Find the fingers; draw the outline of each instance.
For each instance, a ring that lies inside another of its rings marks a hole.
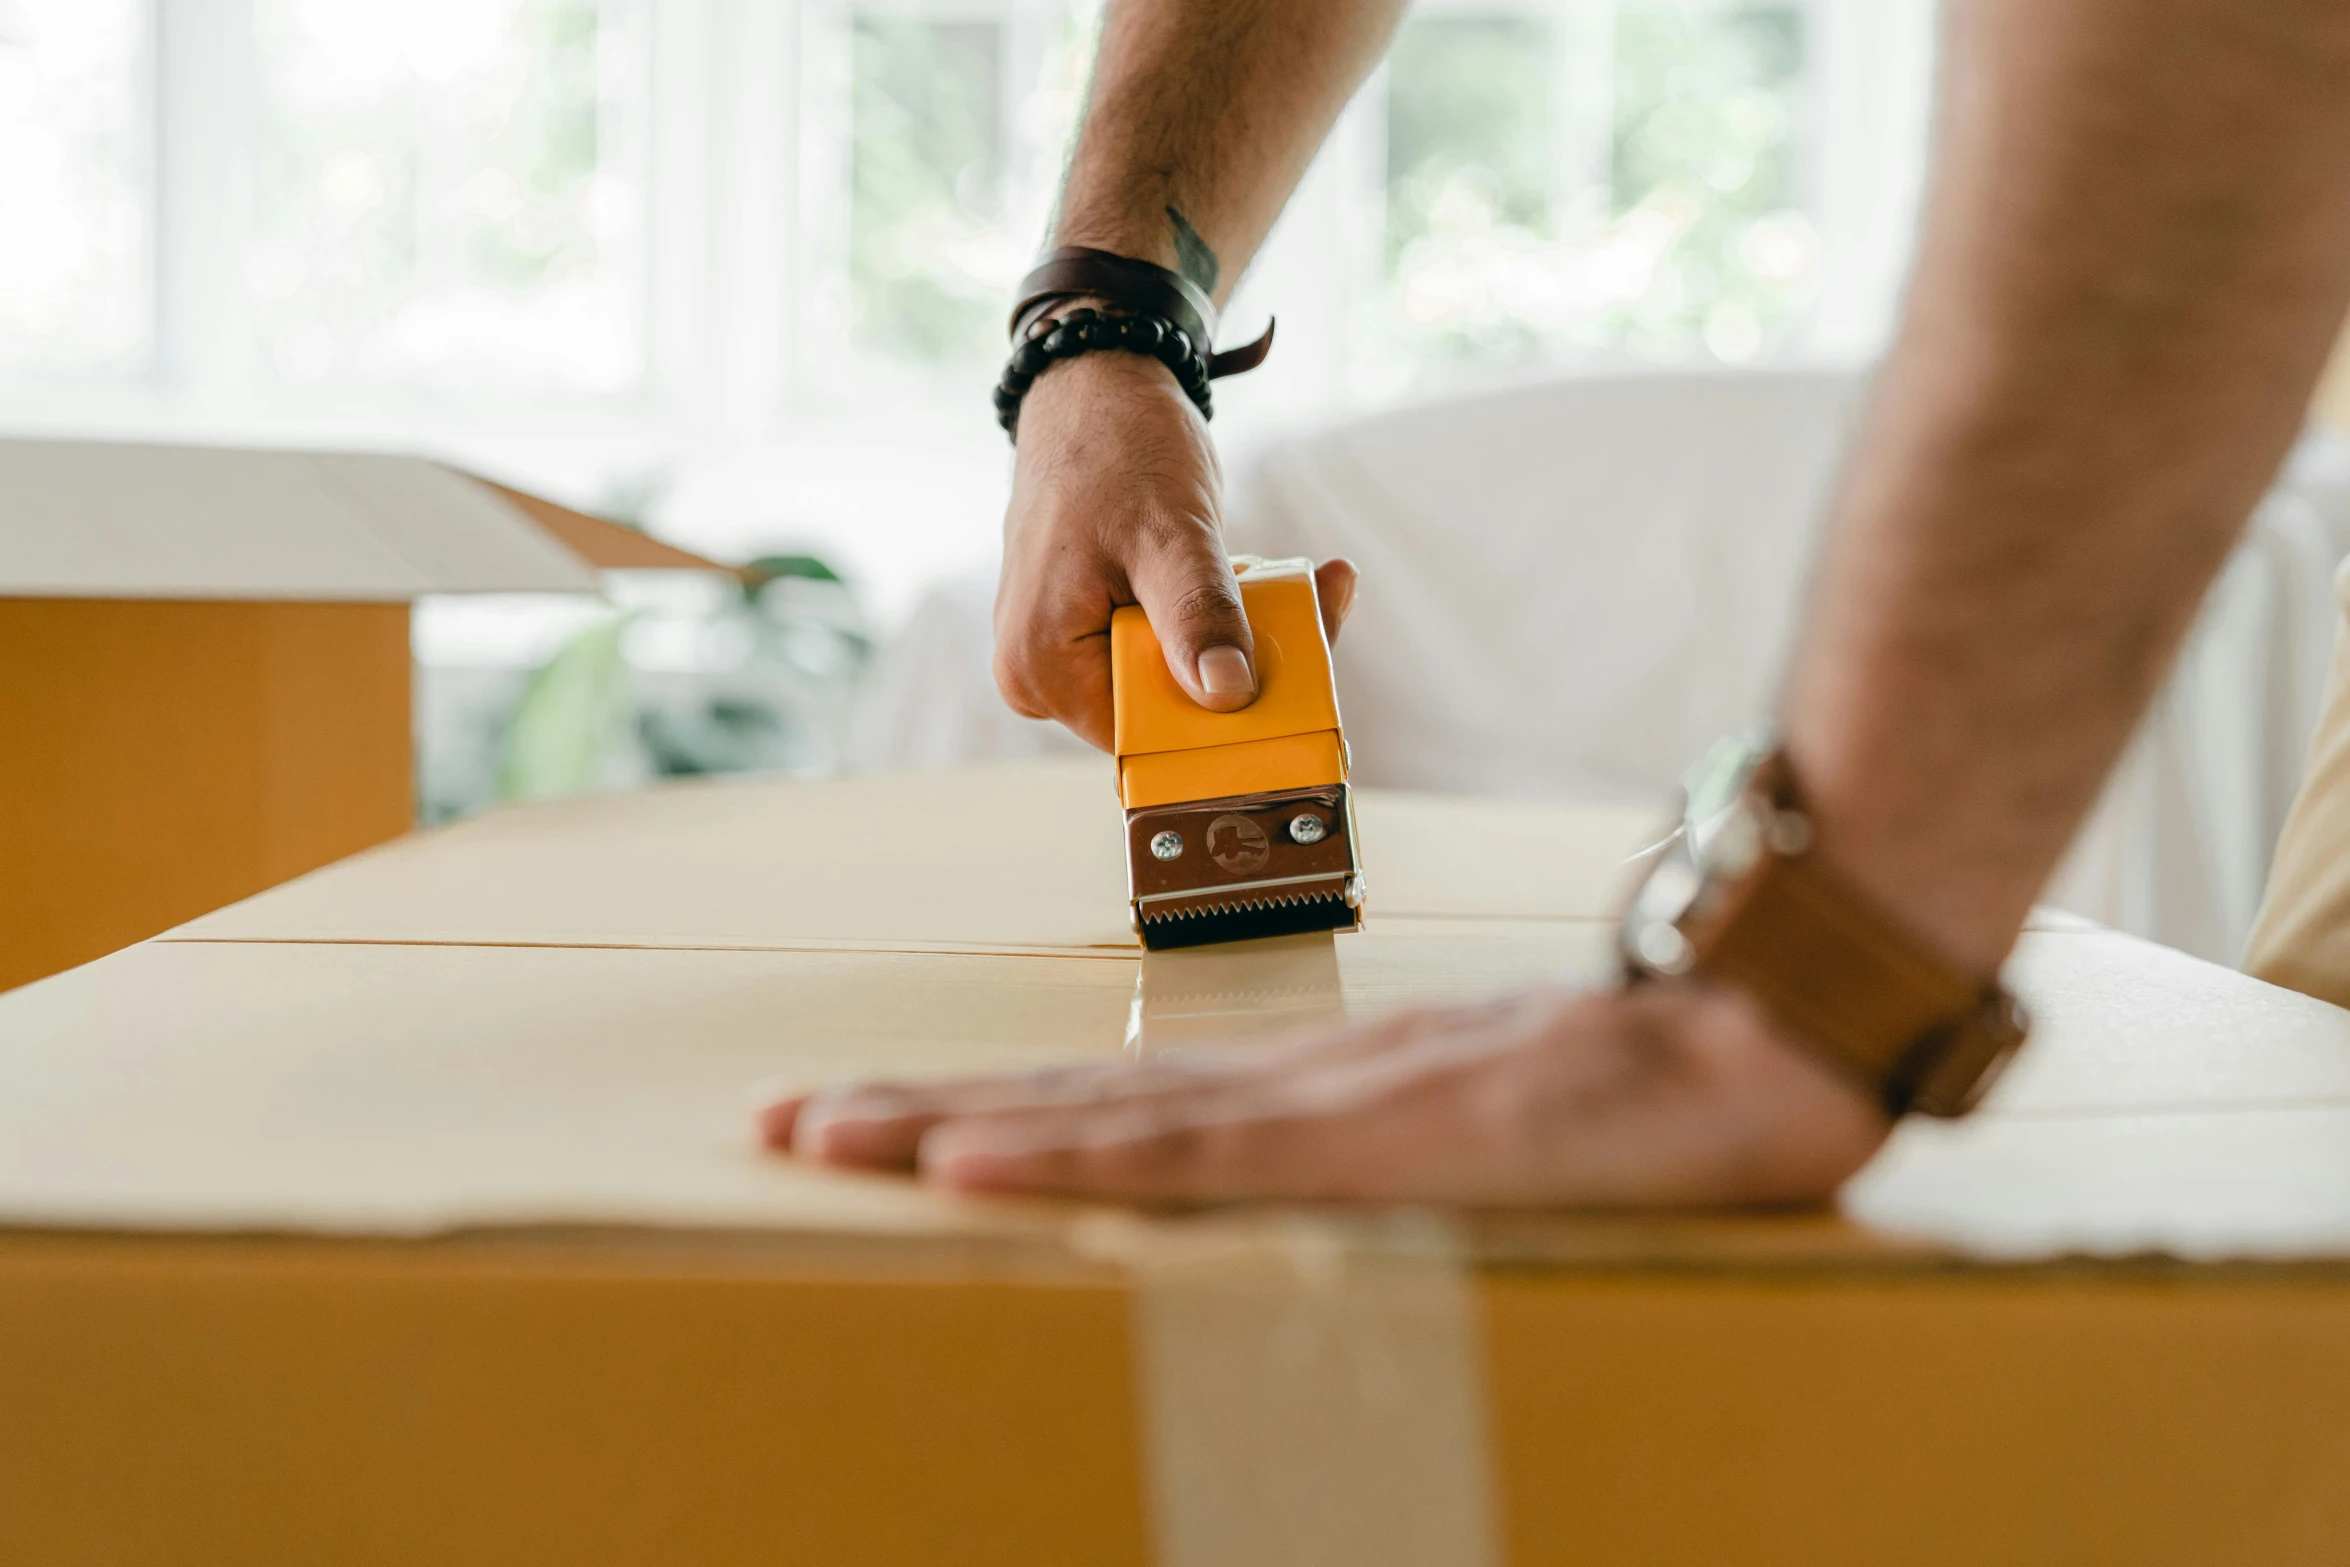
[[[1183,1068],[1118,1061],[1079,1064],[1043,1071],[922,1084],[862,1083],[799,1095],[772,1104],[761,1116],[761,1132],[767,1145],[821,1162],[880,1168],[912,1169],[918,1144],[930,1128],[951,1117],[1027,1109],[1111,1102],[1122,1096],[1162,1090],[1186,1075]]]
[[[925,1179],[954,1190],[1097,1195],[1151,1201],[1223,1201],[1274,1194],[1310,1200],[1372,1199],[1392,1194],[1396,1180],[1420,1177],[1430,1126],[1457,1119],[1465,1101],[1459,1087],[1479,1074],[1493,1041],[1489,1033],[1472,1049],[1467,1038],[1398,1036],[1386,1049],[1293,1064],[1280,1071],[1176,1086],[1102,1106],[1060,1106],[958,1118],[935,1127],[919,1142],[918,1165]]]
[[[1057,718],[1098,749],[1110,749],[1113,735],[1109,642],[1099,608],[1040,612],[1008,564],[997,602],[996,682],[1007,703],[1024,717]],[[1153,577],[1139,564],[1129,575],[1157,631],[1162,618],[1142,589],[1144,580],[1175,582],[1179,602],[1188,581],[1194,594],[1211,600],[1228,591],[1213,615],[1193,614],[1189,633],[1159,634],[1171,668],[1196,701],[1220,711],[1245,706],[1254,696],[1253,641],[1239,608],[1236,585],[1219,541],[1212,539],[1209,554],[1167,548],[1159,553],[1182,558]],[[1350,560],[1335,558],[1314,569],[1317,597],[1326,634],[1334,643],[1355,602],[1359,573]],[[1177,638],[1181,634],[1213,645],[1244,637],[1238,657],[1216,652],[1213,683],[1196,657],[1187,681]],[[1216,694],[1205,689],[1212,683],[1245,686],[1245,693]]]
[[[826,1161],[915,1168],[947,1189],[1183,1202],[1276,1197],[1307,1200],[1444,1202],[1498,1207],[1782,1204],[1826,1199],[1876,1152],[1890,1125],[1883,1112],[1741,994],[1701,985],[1657,986],[1630,993],[1535,992],[1489,1006],[1414,1013],[1337,1031],[1260,1055],[1228,1051],[1209,1061],[1091,1066],[925,1087],[859,1089],[779,1101],[764,1120],[765,1135]]]
[[[1217,519],[1221,477],[1203,422],[1164,367],[1134,355],[1101,354],[1065,362],[1037,380],[1023,406],[995,620],[997,684],[1011,707],[1027,716],[1059,719],[1092,744],[1108,749],[1113,735],[1108,626],[1116,606],[1140,601],[1152,619],[1178,681],[1193,698],[1213,707],[1243,705],[1253,697],[1252,647],[1222,551]]]
[[[1442,1068],[1470,1034],[1488,1038],[1513,1015],[1507,1004],[1390,1015],[1372,1022],[1302,1035],[1285,1044],[1220,1050],[1144,1063],[1096,1062],[1029,1073],[914,1085],[865,1085],[788,1097],[766,1111],[761,1132],[770,1145],[816,1162],[872,1169],[920,1170],[931,1181],[962,1190],[1098,1193],[1152,1199],[1203,1199],[1276,1188],[1313,1196],[1375,1195],[1377,1182],[1403,1167],[1392,1159],[1331,1159],[1321,1143],[1344,1110],[1386,1096],[1428,1068]]]
[[[805,1107],[813,1097],[813,1090],[787,1094],[768,1103],[758,1111],[756,1119],[758,1133],[762,1144],[771,1149],[784,1150],[791,1148],[797,1123]]]
[[[1007,561],[1006,579],[998,594],[993,671],[998,690],[1013,711],[1034,719],[1057,719],[1086,742],[1105,752],[1113,747],[1114,722],[1106,612],[1075,616],[1031,610],[1012,581]]]
[[[1137,530],[1127,568],[1132,589],[1160,643],[1170,671],[1193,700],[1213,711],[1232,711],[1248,706],[1257,696],[1253,636],[1244,613],[1237,583],[1216,529],[1204,519],[1186,516],[1156,519]]]
[[[941,1123],[964,1118],[1058,1110],[1091,1113],[1133,1102],[1275,1078],[1316,1062],[1379,1054],[1433,1026],[1429,1014],[1398,1013],[1363,1024],[1309,1032],[1281,1042],[1163,1057],[1140,1063],[1122,1059],[1081,1063],[1038,1071],[914,1084],[859,1084],[787,1095],[760,1112],[760,1134],[767,1146],[819,1162],[872,1168],[911,1169],[926,1136]]]
[[[1333,558],[1317,567],[1314,572],[1319,606],[1326,635],[1333,644],[1353,606],[1359,579],[1359,572],[1352,562],[1343,558]]]
[[[1085,1193],[1140,1200],[1208,1200],[1249,1195],[1273,1182],[1286,1161],[1285,1148],[1307,1133],[1309,1123],[1275,1091],[1231,1091],[1161,1096],[1102,1109],[1038,1111],[963,1119],[940,1126],[923,1140],[918,1161],[925,1180],[955,1191],[1050,1194]]]
[[[1036,381],[1023,405],[995,619],[997,684],[1010,707],[1028,717],[1058,719],[1098,748],[1110,748],[1113,732],[1108,625],[1115,608],[1130,601],[1145,610],[1173,678],[1192,700],[1213,711],[1234,711],[1252,704],[1259,691],[1256,650],[1220,528],[1221,473],[1203,422],[1162,366],[1128,355],[1104,354],[1068,361]],[[1340,559],[1316,569],[1317,594],[1327,633],[1335,637],[1353,602],[1357,572]]]

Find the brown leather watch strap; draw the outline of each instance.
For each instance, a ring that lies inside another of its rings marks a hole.
[[[2024,1039],[2029,1020],[1998,983],[1971,977],[1912,934],[1810,851],[1810,828],[1784,757],[1775,753],[1761,761],[1748,785],[1747,854],[1729,855],[1733,868],[1715,872],[1675,925],[1687,948],[1680,970],[1722,980],[1743,989],[1897,1115],[1913,1110],[1949,1117],[1969,1110]]]
[[[1906,1107],[1930,1058],[1919,1050],[1967,1023],[1986,1000],[1986,992],[1870,910],[1861,895],[1813,857],[1771,857],[1704,911],[1693,913],[1685,933],[1700,954],[1699,970],[1743,987],[1790,1027],[1828,1050],[1889,1103]]]

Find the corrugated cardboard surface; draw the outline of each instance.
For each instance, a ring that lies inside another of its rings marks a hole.
[[[1148,1559],[1123,1293],[1112,1280],[893,1270],[856,1259],[762,1260],[757,1253],[615,1240],[399,1246],[58,1237],[0,1243],[0,1562],[57,1567],[313,1563],[349,1567],[843,1563],[1093,1567]]]
[[[731,785],[508,814],[351,861],[161,940],[0,999],[0,1303],[0,1559],[492,1561],[556,1550],[601,1561],[1142,1561],[1150,1551],[1126,1277],[1078,1244],[1083,1215],[1052,1204],[949,1202],[897,1181],[816,1173],[758,1153],[746,1121],[759,1083],[970,1070],[1117,1053],[1152,1002],[1112,924],[1122,903],[1106,769],[1017,769],[810,787]],[[2350,1214],[2350,1014],[2124,938],[2066,926],[2027,937],[2017,979],[2042,1020],[2033,1047],[1973,1123],[1905,1128],[1835,1216],[1492,1216],[1472,1222],[1499,1537],[1511,1562],[2328,1562],[2350,1527]],[[1161,1017],[1257,996],[1352,1009],[1605,971],[1611,852],[1637,833],[1562,809],[1380,799],[1363,802],[1372,924],[1302,958],[1297,976],[1176,972]]]
[[[1121,817],[1108,758],[963,769],[948,783],[933,774],[882,775],[784,788],[758,783],[703,784],[491,813],[199,921],[174,935],[214,939],[425,941],[748,947],[815,945],[925,950],[1138,952],[1126,912]],[[1621,809],[1571,810],[1537,802],[1473,800],[1375,790],[1361,793],[1358,821],[1369,883],[1368,919],[1596,920],[1610,916],[1620,895],[1624,858],[1656,833],[1654,813]]]
[[[1493,1277],[1485,1285],[1492,1404],[1508,1559],[1519,1564],[1815,1566],[1819,1564],[2170,1564],[2339,1562],[2349,1520],[2350,1280],[2338,1274],[2264,1279],[2114,1269],[2098,1275],[1740,1276]]]
[[[1132,958],[953,953],[166,940],[147,944],[16,994],[0,1007],[0,1217],[51,1224],[422,1233],[480,1225],[622,1223],[933,1235],[1029,1234],[1029,1212],[947,1203],[905,1183],[822,1174],[755,1150],[746,1111],[760,1085],[1014,1068],[1123,1052],[1137,996]],[[2350,1014],[2118,935],[2028,936],[2022,988],[2043,1009],[2042,1039],[1971,1122],[1911,1125],[1850,1193],[1851,1210],[1877,1228],[1992,1257],[2171,1251],[2189,1256],[2350,1253]],[[1453,922],[1398,922],[1334,941],[1342,1008],[1365,1010],[1605,971],[1604,928],[1577,922],[1506,922],[1465,934]],[[2212,1048],[2213,1019],[2251,1022],[2223,1053]],[[1847,1256],[1848,1235],[1813,1248],[1816,1259]],[[1563,1242],[1588,1244],[1592,1231],[1554,1225]]]
[[[407,605],[0,599],[0,991],[93,958],[406,831],[413,818]]]

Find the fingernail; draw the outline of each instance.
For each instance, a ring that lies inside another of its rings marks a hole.
[[[1208,695],[1252,694],[1255,689],[1255,680],[1246,655],[1237,646],[1224,645],[1209,648],[1199,655],[1196,668],[1201,687]]]
[[[768,1147],[782,1151],[790,1149],[804,1101],[796,1097],[781,1099],[765,1105],[756,1111],[756,1122],[761,1140]]]

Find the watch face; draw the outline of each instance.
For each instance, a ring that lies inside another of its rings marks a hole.
[[[1714,843],[1724,826],[1733,820],[1750,776],[1773,748],[1774,738],[1768,726],[1759,725],[1718,739],[1684,776],[1685,820],[1691,851],[1700,863],[1712,863]]]
[[[1747,794],[1748,781],[1773,748],[1770,730],[1759,726],[1716,742],[1685,776],[1684,821],[1649,870],[1627,910],[1620,936],[1621,948],[1634,968],[1665,975],[1687,973],[1698,957],[1681,926],[1719,880],[1741,876],[1760,858],[1767,824]]]

